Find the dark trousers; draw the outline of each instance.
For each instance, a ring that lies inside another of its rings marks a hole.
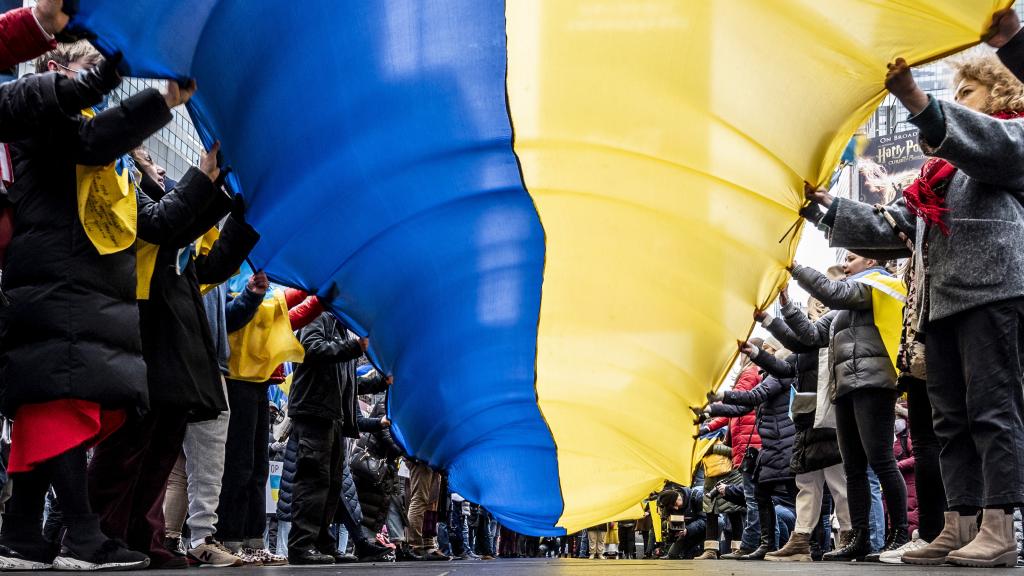
[[[675,535],[675,539],[669,549],[668,554],[671,558],[680,558],[691,559],[698,551],[698,547],[702,544],[706,537],[706,520],[703,518],[696,518],[686,523],[686,532]]]
[[[933,413],[925,380],[906,378],[908,416],[914,459],[914,468],[915,478],[924,479],[917,484],[917,497],[919,521],[919,536],[930,543],[940,533],[944,525],[944,513],[946,509],[946,497],[943,483],[934,479],[941,479],[939,442],[933,426]]]
[[[997,508],[1021,505],[1024,501],[1024,456],[1020,448],[1024,443],[1024,401],[1021,346],[1024,310],[1024,297],[977,307],[930,324],[926,339],[927,387],[933,410],[934,429],[939,441],[941,470],[949,507]]]
[[[258,539],[262,540],[266,524],[266,484],[269,473],[269,403],[267,399],[267,384],[229,380],[226,384],[228,398],[231,409],[225,451],[225,462],[220,501],[217,510],[217,538],[225,542],[241,542]]]
[[[869,466],[879,478],[889,514],[891,528],[906,530],[908,526],[906,486],[898,468],[893,449],[896,390],[870,388],[852,391],[838,398],[836,404],[837,437],[847,479],[847,494],[853,529],[868,530],[872,497],[867,472]]]
[[[98,550],[104,543],[107,537],[100,533],[99,523],[91,510],[88,493],[86,446],[79,446],[38,464],[30,471],[10,474],[13,485],[11,498],[7,501],[0,533],[0,543],[30,555],[42,555],[53,550],[53,543],[45,541],[42,532],[42,519],[46,495],[51,485],[60,500],[64,532],[63,545],[76,550]]]
[[[164,546],[165,526],[163,507],[168,480],[180,453],[187,424],[187,416],[180,411],[168,410],[157,407],[140,419],[131,420],[97,446],[88,469],[89,490],[92,507],[100,517],[103,531],[110,537],[124,540],[132,549],[149,555],[156,567],[174,557]]]
[[[797,492],[794,479],[759,481],[759,474],[755,471],[755,478],[757,482],[755,486],[755,497],[757,504],[760,529],[760,545],[774,550],[778,548],[778,536],[776,512],[773,496],[778,495],[784,496],[786,501],[793,502]]]
[[[339,502],[342,479],[342,465],[344,461],[344,443],[339,422],[310,418],[295,417],[293,421],[293,427],[289,442],[297,445],[296,472],[292,490],[292,524],[288,542],[289,553],[296,552],[300,553],[314,548],[326,552],[332,552],[335,545],[330,529]]]

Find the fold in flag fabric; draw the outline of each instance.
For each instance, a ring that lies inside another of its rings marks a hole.
[[[251,259],[276,281],[316,292],[354,331],[369,336],[375,364],[395,378],[388,405],[398,438],[411,454],[449,472],[452,489],[491,510],[505,526],[524,534],[559,534],[636,513],[636,504],[667,479],[688,482],[693,451],[691,412],[724,377],[735,356],[735,339],[750,333],[752,309],[773,298],[795,249],[802,181],[825,182],[853,133],[882,99],[886,63],[898,56],[920,63],[976,43],[1003,0],[772,0],[513,0],[315,0],[253,3],[247,0],[81,0],[74,26],[93,32],[102,52],[123,51],[126,73],[147,77],[197,78],[199,90],[188,107],[205,144],[219,139],[252,223],[263,236]]]

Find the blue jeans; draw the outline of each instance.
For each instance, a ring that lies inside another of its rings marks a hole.
[[[746,550],[754,550],[759,546],[760,540],[760,528],[757,505],[754,493],[754,484],[752,475],[743,472],[743,491],[746,504],[746,515],[744,523],[742,542],[742,547]]]
[[[446,527],[452,555],[464,555],[471,549],[468,547],[469,539],[469,533],[467,519],[462,512],[462,504],[453,502],[451,508],[448,526]]]
[[[776,515],[776,522],[777,526],[776,537],[776,544],[777,548],[784,547],[794,529],[795,529],[796,517],[794,510],[785,506],[775,505]]]
[[[277,550],[277,554],[286,555],[288,550],[288,538],[291,527],[291,522],[279,520],[278,525],[276,549]]]
[[[880,481],[873,470],[868,467],[868,480],[871,491],[872,501],[869,518],[870,528],[870,540],[873,551],[880,551],[885,545],[886,525]]]
[[[496,556],[495,542],[497,535],[497,523],[493,516],[485,509],[481,508],[479,513],[477,530],[478,530],[476,542],[477,546],[477,554],[484,556]]]
[[[449,532],[446,524],[440,522],[436,523],[436,527],[438,550],[448,556],[453,556],[453,550]]]

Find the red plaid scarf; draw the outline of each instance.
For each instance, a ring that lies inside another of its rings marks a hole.
[[[949,212],[945,199],[948,184],[958,169],[947,161],[939,158],[931,158],[923,166],[919,177],[909,186],[902,191],[907,207],[925,221],[928,226],[937,226],[944,235],[948,236],[950,232],[944,216]],[[994,113],[992,117],[1004,120],[1024,117],[1024,111],[1018,112],[1003,111]]]

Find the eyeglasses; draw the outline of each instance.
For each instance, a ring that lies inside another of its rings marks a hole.
[[[82,75],[88,73],[89,70],[84,68],[77,69],[77,70],[61,64],[55,61],[53,61],[58,67],[71,73],[78,75]]]

